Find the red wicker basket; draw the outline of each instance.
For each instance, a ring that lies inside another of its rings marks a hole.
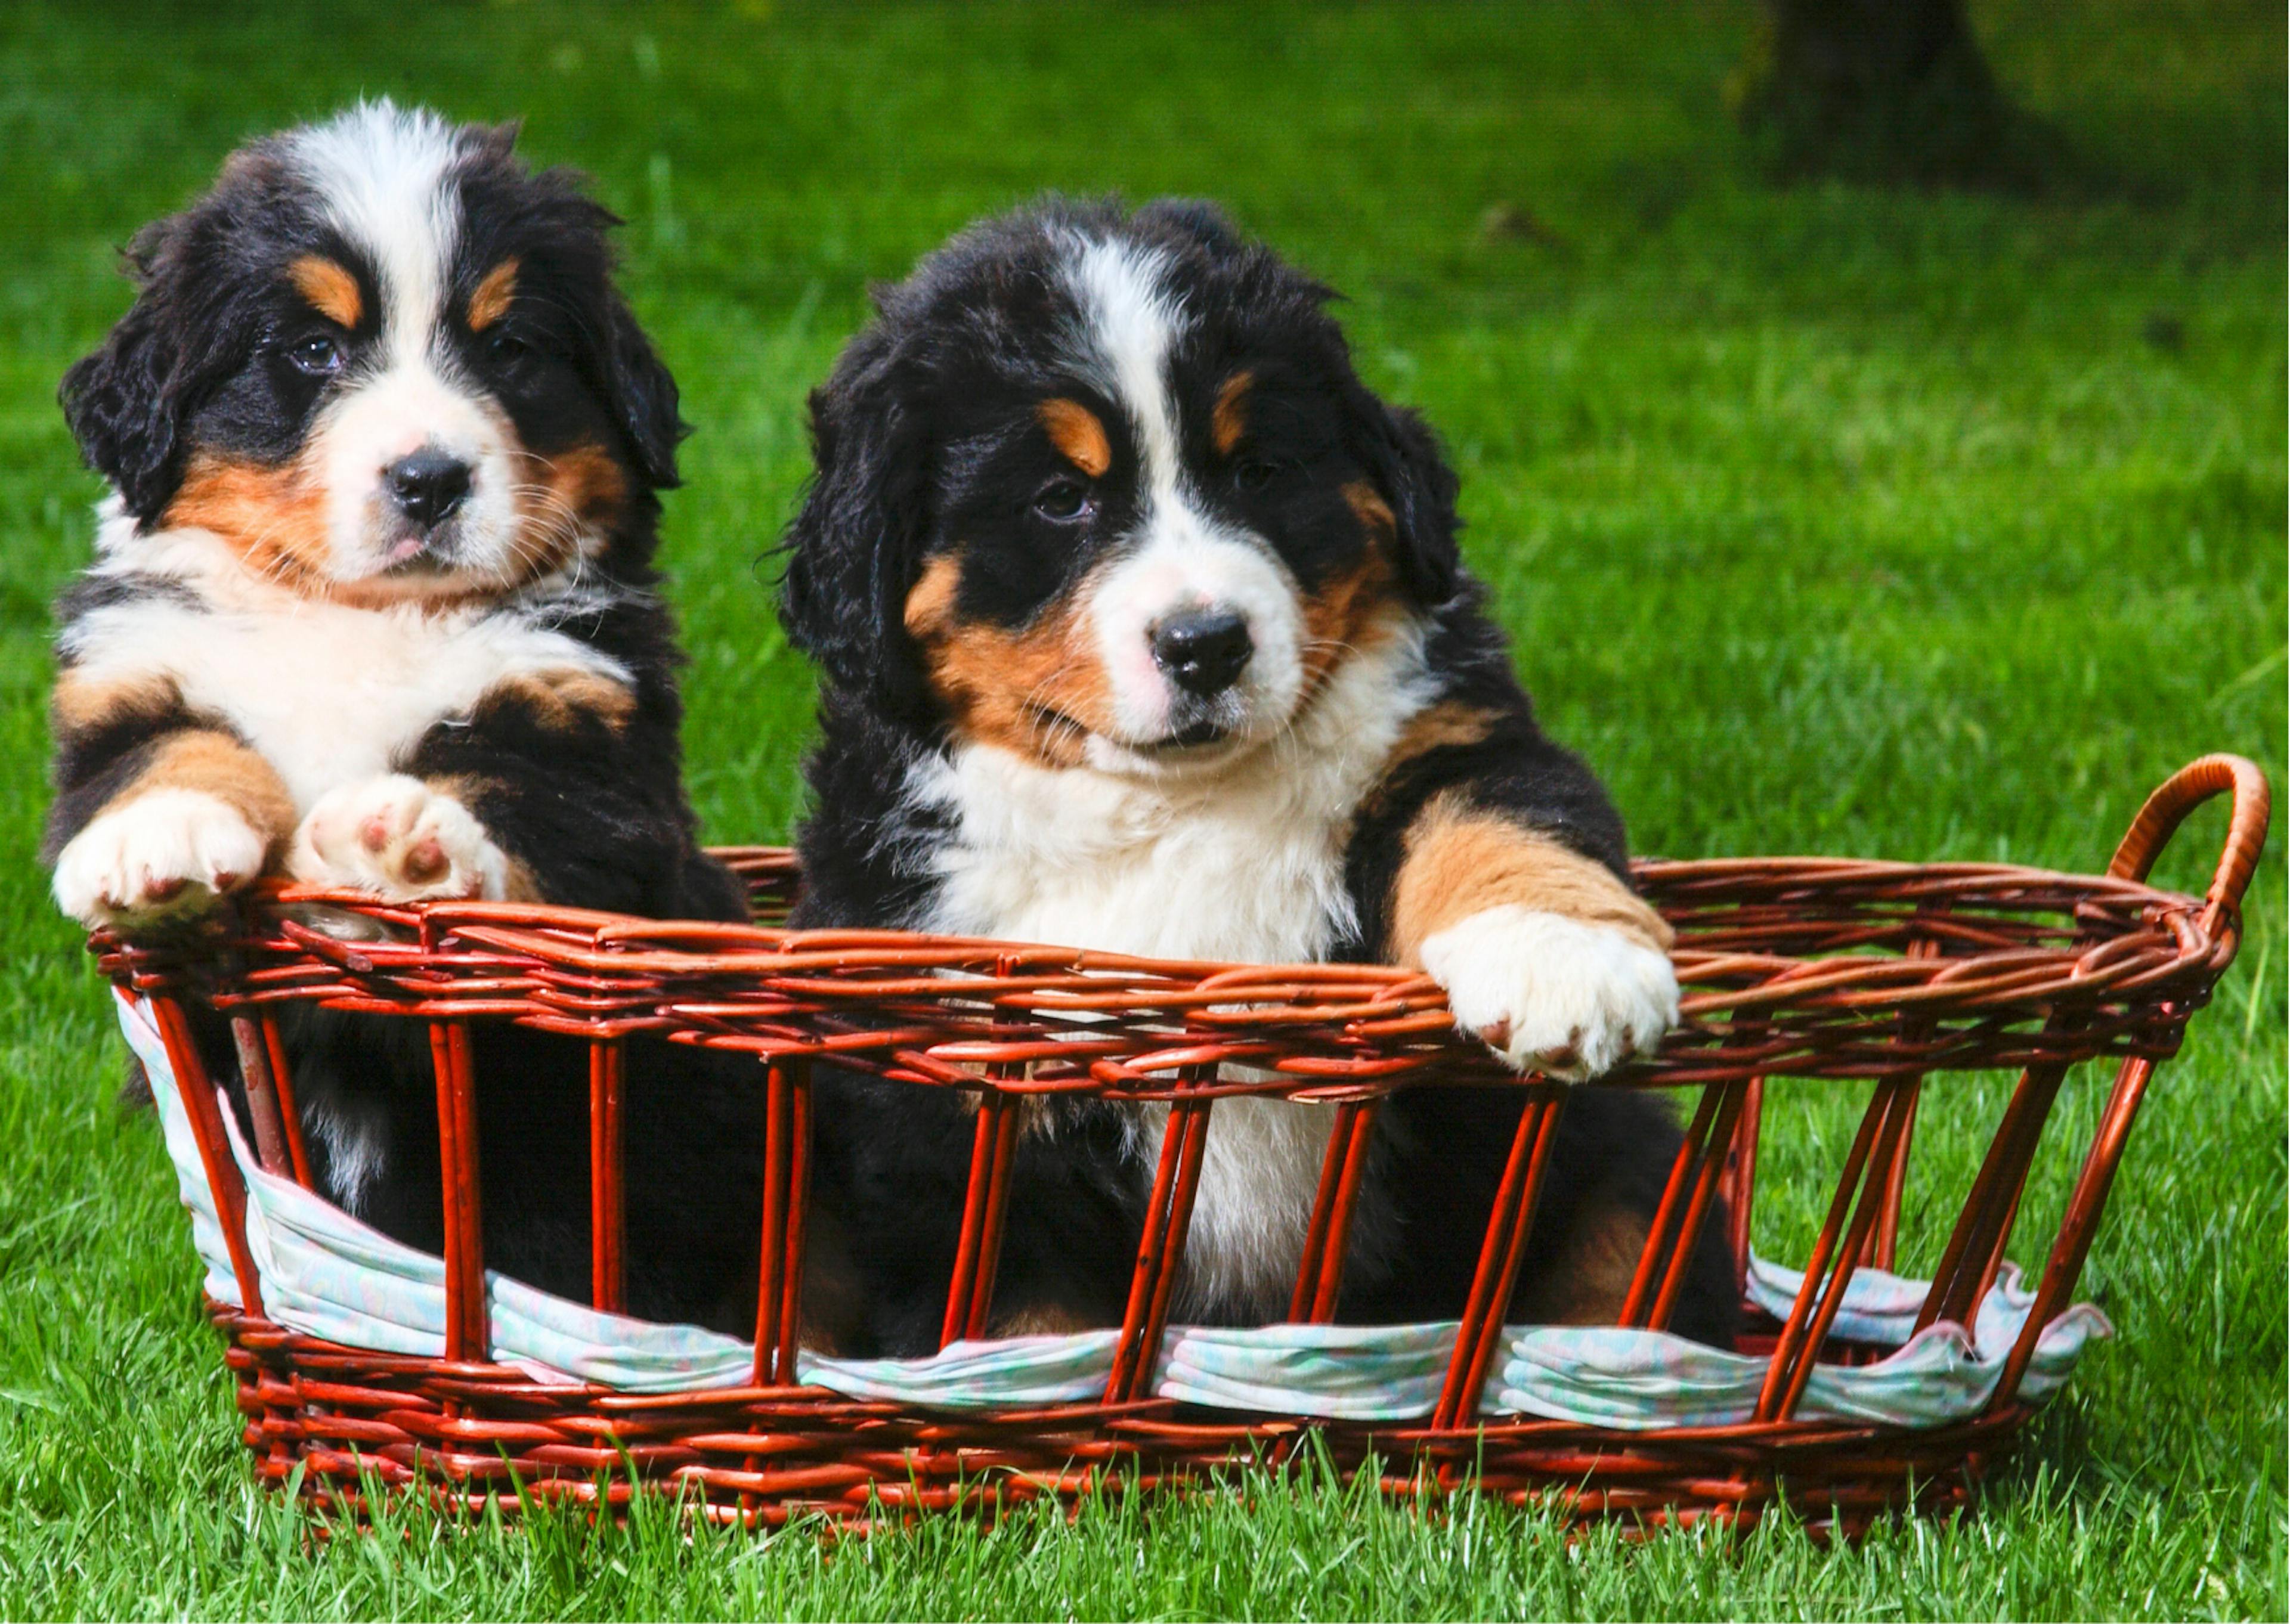
[[[374,1480],[459,1505],[564,1498],[621,1506],[642,1482],[675,1486],[715,1520],[771,1525],[808,1512],[849,1526],[879,1515],[1080,1495],[1112,1477],[1152,1486],[1284,1458],[1312,1433],[1347,1475],[1373,1460],[1397,1497],[1458,1485],[1558,1503],[1575,1517],[1750,1521],[1783,1503],[1818,1529],[1854,1535],[1887,1509],[1957,1505],[2034,1411],[2021,1388],[2040,1329],[2068,1307],[2148,1081],[2236,954],[2241,898],[2266,837],[2270,788],[2250,762],[2217,755],[2184,768],[2147,801],[2103,876],[2075,876],[2008,866],[1797,859],[1645,862],[1637,879],[1675,927],[1685,1020],[1659,1053],[1605,1084],[1694,1090],[1689,1126],[1623,1313],[1623,1324],[1659,1327],[1714,1195],[1729,1197],[1736,1267],[1746,1267],[1766,1079],[1816,1078],[1867,1098],[1790,1311],[1751,1319],[1739,1348],[1766,1360],[1753,1417],[1738,1424],[1637,1431],[1475,1412],[1536,1194],[1559,1090],[1510,1077],[1453,1033],[1436,985],[1391,967],[1197,964],[892,932],[776,929],[798,875],[783,850],[727,852],[753,890],[757,925],[671,923],[504,903],[392,907],[336,893],[276,891],[247,908],[232,935],[195,950],[95,938],[103,971],[156,1018],[182,1093],[244,1308],[212,1303],[259,1476],[355,1513]],[[854,1399],[795,1381],[810,1063],[819,1059],[979,1095],[976,1148],[947,1335],[978,1334],[991,1292],[1016,1105],[1029,1093],[1083,1090],[1170,1102],[1158,1177],[1110,1380],[1098,1402],[979,1414]],[[619,1282],[618,1044],[637,1031],[757,1055],[768,1121],[761,1302],[747,1385],[661,1395],[551,1384],[490,1359],[476,1203],[469,1022],[518,1021],[591,1044],[593,1239],[597,1307],[615,1305]],[[1506,1082],[1529,1095],[1437,1407],[1413,1420],[1372,1425],[1187,1408],[1152,1394],[1152,1366],[1215,1101],[1245,1092],[1339,1103],[1291,1317],[1328,1319],[1376,1103],[1397,1088]],[[244,1185],[185,1018],[181,1000],[206,1000],[235,1019],[260,1161],[274,1174],[301,1172],[300,1128],[272,1021],[295,1002],[430,1025],[446,1177],[444,1356],[389,1355],[312,1339],[268,1318],[244,1229]],[[1933,1428],[1841,1424],[1797,1413],[1815,1364],[1866,1357],[1831,1332],[1854,1270],[1892,1263],[1918,1100],[1931,1078],[1985,1068],[2021,1069],[1950,1230],[1917,1324],[1963,1320],[1997,1277],[2041,1137],[2071,1067],[2103,1057],[2116,1074],[2001,1379],[1976,1414]],[[2143,884],[2156,855],[2197,804],[2230,794],[2229,835],[2205,896],[2173,895]],[[352,946],[299,925],[280,905],[317,900],[388,925],[390,940]]]

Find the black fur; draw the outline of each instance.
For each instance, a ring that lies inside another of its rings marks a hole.
[[[1402,761],[1359,809],[1344,868],[1359,928],[1333,955],[1373,962],[1387,956],[1389,902],[1407,828],[1431,796],[1450,789],[1626,874],[1622,823],[1589,769],[1541,734],[1457,550],[1456,480],[1423,420],[1379,400],[1357,378],[1322,288],[1197,203],[1157,204],[1137,211],[1056,201],[967,230],[877,298],[878,319],[853,340],[811,403],[816,477],[787,536],[782,615],[791,639],[821,666],[821,740],[806,768],[815,805],[800,835],[806,887],[798,924],[913,926],[926,923],[938,884],[930,857],[950,836],[943,816],[903,794],[908,767],[953,744],[901,612],[927,557],[960,548],[959,613],[983,625],[1022,626],[1120,540],[1128,449],[1116,434],[1101,524],[1085,539],[1040,534],[1005,517],[1037,476],[1021,445],[1037,402],[1066,396],[1106,416],[1056,336],[1077,315],[1057,267],[1076,237],[1129,243],[1165,255],[1191,325],[1167,362],[1172,390],[1200,396],[1236,366],[1257,375],[1278,465],[1256,478],[1226,468],[1196,424],[1182,453],[1202,502],[1269,539],[1303,589],[1357,562],[1359,529],[1340,520],[1337,487],[1365,477],[1390,510],[1394,590],[1421,618],[1441,697],[1496,716],[1485,739]],[[971,1148],[972,1117],[947,1092],[827,1071],[818,1085],[820,1212],[833,1232],[830,1269],[847,1272],[840,1337],[850,1353],[917,1354],[935,1346]],[[1089,1324],[1117,1323],[1133,1261],[1151,1156],[1123,1106],[1069,1100],[1046,1108],[1055,1131],[1021,1136],[994,1316],[1049,1311]],[[1451,1318],[1460,1310],[1521,1106],[1515,1090],[1427,1087],[1404,1092],[1383,1110],[1371,1174],[1395,1212],[1405,1263],[1375,1279],[1352,1269],[1340,1311],[1346,1319],[1379,1322]],[[1679,1136],[1665,1107],[1637,1092],[1588,1088],[1568,1098],[1519,1294],[1535,1294],[1539,1267],[1590,1203],[1650,1214]],[[1738,1309],[1714,1214],[1673,1324],[1685,1334],[1726,1343]]]

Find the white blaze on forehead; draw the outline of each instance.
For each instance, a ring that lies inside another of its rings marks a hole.
[[[329,223],[369,255],[380,279],[384,337],[393,361],[408,362],[425,353],[440,318],[458,233],[458,208],[450,173],[467,152],[460,136],[446,122],[425,109],[400,109],[387,99],[360,105],[293,135],[288,146],[296,169],[318,195]]]
[[[1187,324],[1182,304],[1165,286],[1165,257],[1156,251],[1109,241],[1085,241],[1068,262],[1066,279],[1081,308],[1080,331],[1069,335],[1069,343],[1080,371],[1108,395],[1123,404],[1140,437],[1147,490],[1153,503],[1176,499],[1180,442],[1165,372],[1168,354]]]

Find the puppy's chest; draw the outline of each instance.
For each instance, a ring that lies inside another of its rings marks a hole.
[[[1157,788],[1064,773],[1055,784],[986,748],[961,755],[930,784],[925,796],[953,816],[950,835],[929,857],[938,884],[928,920],[933,929],[1164,957],[1285,962],[1318,958],[1350,924],[1355,911],[1344,884],[1344,859],[1354,797],[1341,791],[1317,800],[1301,785],[1275,781],[1230,787],[1217,795],[1172,796]]]
[[[330,788],[394,770],[433,726],[468,716],[489,689],[516,676],[570,670],[626,680],[621,664],[569,636],[506,615],[429,616],[313,604],[273,613],[204,612],[167,603],[141,603],[103,612],[74,628],[70,640],[83,672],[93,679],[163,675],[173,680],[188,708],[220,716],[274,766],[303,811]]]

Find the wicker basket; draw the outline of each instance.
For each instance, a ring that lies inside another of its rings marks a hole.
[[[493,903],[393,907],[331,892],[272,892],[198,952],[96,937],[102,969],[155,1019],[182,1094],[244,1308],[212,1301],[259,1475],[354,1513],[375,1480],[458,1505],[562,1498],[621,1505],[640,1482],[677,1485],[711,1518],[756,1525],[813,1512],[848,1526],[878,1515],[1082,1495],[1112,1476],[1152,1486],[1285,1457],[1314,1432],[1343,1473],[1375,1460],[1394,1496],[1477,1488],[1559,1503],[1576,1517],[1750,1521],[1784,1502],[1817,1529],[1854,1535],[1887,1509],[1957,1505],[2034,1411],[2022,1385],[2041,1331],[2068,1308],[2147,1082],[2237,951],[2240,900],[2266,837],[2270,789],[2251,763],[2222,755],[2191,764],[2150,796],[2102,877],[1994,865],[1788,859],[1643,863],[1637,880],[1675,927],[1685,1020],[1660,1052],[1607,1084],[1694,1090],[1690,1123],[1621,1316],[1625,1325],[1660,1327],[1714,1196],[1729,1198],[1735,1265],[1746,1270],[1766,1080],[1817,1078],[1867,1099],[1793,1303],[1750,1320],[1739,1348],[1766,1360],[1753,1415],[1735,1424],[1643,1431],[1477,1412],[1563,1091],[1512,1078],[1454,1035],[1437,986],[1397,968],[1185,964],[893,932],[776,929],[798,876],[787,852],[755,847],[725,853],[750,884],[758,924],[741,928]],[[990,1297],[1017,1107],[1026,1094],[1075,1091],[1169,1101],[1168,1125],[1113,1372],[1098,1401],[981,1414],[853,1398],[795,1381],[810,1064],[824,1057],[911,1083],[977,1092],[976,1144],[946,1336],[979,1335]],[[470,1022],[518,1021],[590,1043],[594,1280],[599,1308],[618,1304],[620,1042],[635,1032],[757,1055],[768,1106],[760,1306],[748,1384],[661,1395],[551,1383],[490,1359],[476,1192]],[[1291,1318],[1328,1320],[1376,1102],[1400,1087],[1506,1083],[1529,1094],[1436,1407],[1409,1420],[1366,1424],[1190,1408],[1153,1394],[1153,1370],[1214,1102],[1246,1092],[1338,1104]],[[245,1185],[182,1010],[193,998],[233,1016],[262,1167],[307,1183],[299,1119],[272,1020],[296,1002],[430,1024],[445,1170],[444,1356],[384,1354],[317,1340],[268,1319],[245,1228]],[[2117,1075],[2001,1376],[1975,1413],[1934,1427],[1841,1424],[1798,1413],[1815,1368],[1870,1356],[1834,1332],[1854,1271],[1891,1266],[1918,1100],[1931,1078],[1990,1068],[2021,1069],[1949,1235],[1916,1324],[1964,1321],[1997,1279],[2041,1135],[2071,1067],[2105,1057]],[[2149,888],[2151,862],[2191,809],[2225,793],[2233,808],[2215,878],[2199,900]],[[393,939],[353,946],[300,925],[279,905],[313,900],[366,914]]]

